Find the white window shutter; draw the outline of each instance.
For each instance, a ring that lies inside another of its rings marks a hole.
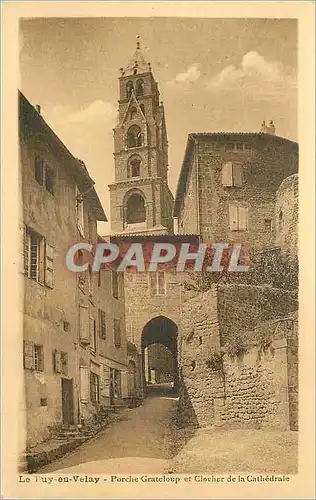
[[[103,364],[102,366],[101,375],[101,385],[100,390],[101,396],[106,397],[110,397],[110,368],[107,366]]]
[[[235,205],[229,205],[229,222],[230,230],[232,230],[233,231],[238,229],[238,215],[237,206]]]
[[[61,373],[62,371],[61,357],[61,353],[59,350],[55,349],[53,352],[54,362],[54,371],[57,373]]]
[[[88,306],[80,305],[79,308],[79,338],[81,342],[85,343],[89,343],[90,341],[90,330],[89,326],[90,321],[89,314],[89,308]]]
[[[241,230],[246,230],[248,225],[247,222],[247,207],[241,206],[239,207],[238,208],[238,229]]]
[[[27,227],[23,222],[20,226],[20,252],[22,257],[21,262],[21,272],[22,272],[28,275],[29,274],[30,254],[30,236],[27,231]]]
[[[233,163],[233,170],[232,168],[233,176],[233,185],[237,187],[242,187],[242,165],[239,163]]]
[[[83,402],[88,402],[90,398],[90,388],[89,371],[89,367],[87,366],[80,366],[80,401]]]
[[[45,261],[45,283],[48,287],[53,288],[54,284],[54,247],[46,242]]]
[[[84,237],[84,204],[82,195],[80,191],[76,185],[76,218],[77,226],[81,235]]]
[[[231,186],[233,185],[232,162],[228,162],[228,163],[223,164],[222,169],[222,185],[225,186]]]
[[[34,343],[29,341],[24,340],[24,367],[25,369],[34,370],[35,366],[34,359]]]

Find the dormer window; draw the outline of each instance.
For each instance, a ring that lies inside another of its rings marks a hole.
[[[130,113],[130,119],[133,120],[135,119],[137,115],[137,111],[136,107],[132,107]]]
[[[242,181],[242,166],[240,163],[236,162],[228,162],[224,164],[223,163],[221,175],[222,179],[222,186],[227,187],[242,187],[243,182]]]
[[[128,99],[130,98],[134,87],[133,88],[133,84],[130,80],[128,83],[127,81],[126,88],[126,94]]]
[[[127,147],[129,148],[133,148],[142,146],[142,135],[140,127],[136,125],[132,125],[129,129],[127,133]]]
[[[138,80],[136,84],[136,94],[137,96],[141,96],[144,95],[144,82],[142,80]]]

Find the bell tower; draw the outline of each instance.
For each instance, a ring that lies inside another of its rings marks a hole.
[[[111,226],[113,234],[173,234],[173,196],[168,186],[168,146],[163,103],[159,101],[159,93],[158,86],[153,76],[150,63],[146,63],[141,51],[139,37],[137,37],[136,50],[132,59],[125,69],[120,69],[121,74],[119,80],[119,111],[118,122],[114,130],[114,144],[115,182],[109,186],[110,190],[111,210]]]

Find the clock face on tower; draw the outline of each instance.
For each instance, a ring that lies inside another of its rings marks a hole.
[[[136,49],[132,59],[125,69],[121,68],[121,75],[119,79],[119,110],[118,123],[114,131],[115,182],[110,187],[112,232],[116,234],[173,234],[173,196],[168,186],[167,178],[168,168],[168,149],[166,127],[163,103],[159,101],[159,93],[158,86],[153,76],[150,63],[146,63],[141,52],[139,38],[137,38]]]

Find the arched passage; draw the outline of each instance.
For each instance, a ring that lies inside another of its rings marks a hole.
[[[164,316],[157,316],[148,322],[143,329],[141,340],[142,356],[143,378],[143,382],[144,390],[146,390],[146,381],[150,380],[151,376],[148,372],[150,370],[150,366],[148,358],[148,348],[153,345],[166,347],[170,352],[173,363],[172,364],[173,388],[177,392],[179,380],[177,356],[178,351],[177,348],[178,326],[171,320]],[[170,360],[168,360],[168,356],[164,352],[163,357],[166,363],[165,368],[170,367]],[[159,350],[155,352],[158,354]]]

